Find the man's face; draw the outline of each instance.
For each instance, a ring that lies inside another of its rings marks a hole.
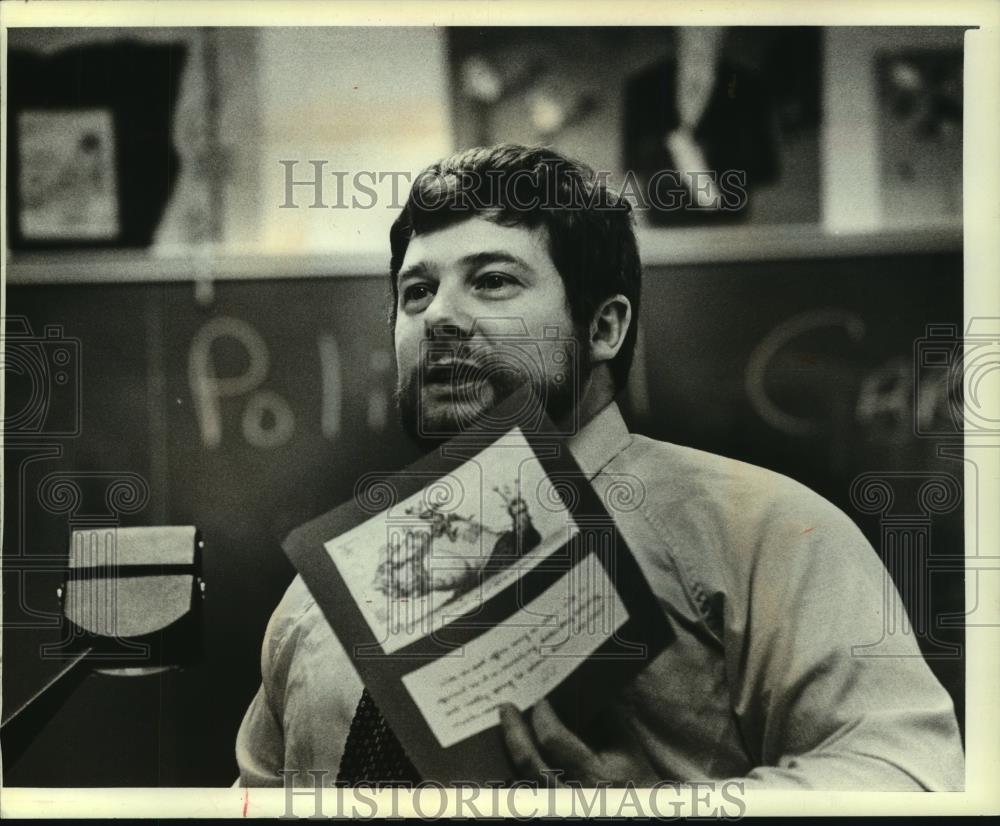
[[[397,398],[403,426],[411,436],[427,443],[440,440],[461,431],[464,425],[527,383],[542,394],[550,418],[560,419],[572,410],[589,367],[588,353],[575,334],[563,282],[548,253],[547,230],[500,226],[478,216],[411,239],[398,276],[397,317],[394,334],[398,369]]]

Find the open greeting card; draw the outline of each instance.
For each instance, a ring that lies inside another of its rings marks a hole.
[[[284,547],[412,761],[425,779],[443,782],[512,778],[499,727],[498,706],[509,701],[523,711],[546,697],[569,728],[582,733],[606,702],[670,643],[674,635],[609,511],[573,458],[565,440],[545,418],[521,416],[525,397],[509,399],[490,420],[506,424],[468,429],[405,470],[362,477],[351,501],[294,531]]]

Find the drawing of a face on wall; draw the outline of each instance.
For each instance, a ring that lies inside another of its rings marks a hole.
[[[385,653],[395,651],[472,609],[509,585],[525,572],[568,542],[578,529],[524,436],[517,429],[406,499],[325,545]]]

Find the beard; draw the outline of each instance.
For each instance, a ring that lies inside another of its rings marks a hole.
[[[402,429],[418,445],[429,450],[441,445],[457,435],[473,430],[476,421],[515,392],[530,384],[549,419],[557,423],[566,421],[577,407],[591,369],[590,354],[585,339],[578,330],[573,341],[551,352],[559,368],[546,370],[534,358],[529,365],[525,357],[512,357],[515,350],[483,342],[458,348],[457,355],[461,360],[459,367],[445,370],[423,362],[406,374],[400,374],[395,393],[397,411]]]

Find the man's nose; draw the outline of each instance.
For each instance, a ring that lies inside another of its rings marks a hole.
[[[425,334],[430,338],[463,338],[470,336],[473,320],[466,308],[459,290],[441,285],[424,312]]]

